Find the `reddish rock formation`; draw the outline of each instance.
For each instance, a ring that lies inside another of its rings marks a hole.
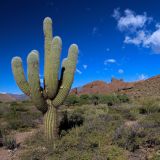
[[[87,84],[82,87],[78,88],[76,88],[72,89],[71,94],[75,94],[79,95],[84,94],[108,94],[114,92],[118,92],[120,90],[125,89],[132,88],[134,83],[132,83],[124,82],[122,79],[120,80],[113,78],[112,77],[111,83],[107,83],[103,81],[95,81]]]
[[[148,97],[155,96],[153,97],[160,96],[160,75],[149,78],[149,79],[146,80],[133,82],[125,82],[121,79],[119,80],[115,78],[113,78],[111,79],[111,83],[107,83],[103,81],[95,81],[87,84],[82,87],[78,88],[74,88],[71,92],[71,94],[75,94],[79,95],[84,94],[96,94],[94,93],[101,94],[109,94],[115,92],[119,93],[126,94],[133,97],[143,97],[150,96]]]
[[[160,96],[160,75],[156,76],[150,78],[146,80],[140,81],[134,84],[134,87],[131,89],[126,90],[122,90],[119,92],[124,93],[130,95],[128,96],[139,97],[150,97],[154,96],[154,97],[158,96],[156,97]]]

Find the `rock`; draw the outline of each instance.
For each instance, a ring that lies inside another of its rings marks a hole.
[[[121,88],[125,89],[130,88],[132,88],[134,83],[132,83],[124,82],[121,78],[120,80],[113,78],[112,77],[111,83],[107,83],[103,81],[94,81],[85,85],[80,88],[75,88],[71,90],[71,94],[81,95],[82,94],[109,94],[115,92],[117,92],[121,90]]]
[[[103,81],[94,81],[85,85],[81,87],[72,89],[70,93],[73,94],[79,95],[86,94],[107,94],[114,93],[127,94],[127,95],[135,98],[151,96],[156,97],[160,96],[160,75],[158,75],[145,80],[138,81],[132,82],[126,82],[122,79],[118,79],[114,78],[111,79],[111,83],[107,83]]]

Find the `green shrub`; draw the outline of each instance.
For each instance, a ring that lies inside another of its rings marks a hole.
[[[66,106],[74,106],[78,104],[79,104],[79,97],[75,95],[69,95],[66,99],[64,103]]]
[[[6,129],[13,130],[26,129],[24,128],[28,129],[26,128],[32,128],[36,127],[36,119],[40,118],[41,116],[42,115],[38,112],[22,112],[14,110],[13,110],[7,114],[5,118],[7,123]]]
[[[142,114],[149,114],[153,113],[160,112],[160,103],[156,101],[153,99],[152,99],[146,98],[148,99],[144,99],[140,101],[141,106],[139,108],[139,113]]]
[[[129,97],[125,94],[118,94],[117,97],[120,101],[120,102],[124,103],[129,102]]]
[[[112,94],[108,95],[101,95],[100,98],[100,103],[104,104],[108,104],[106,105],[110,106],[120,103],[120,101],[117,96],[116,94]]]
[[[60,123],[60,128],[59,126],[60,130],[60,134],[61,136],[65,135],[68,131],[69,130],[73,128],[74,126],[74,128],[78,126],[81,126],[82,125],[84,121],[84,117],[82,113],[83,112],[76,112],[79,110],[76,110],[71,113],[67,113],[67,111],[63,113],[61,122]]]
[[[0,106],[0,118],[4,118],[6,114],[8,114],[10,111],[10,106],[9,105],[5,103],[1,103]]]
[[[100,98],[98,94],[94,94],[92,95],[91,95],[90,99],[92,104],[96,105],[100,104],[99,103]]]
[[[8,119],[8,128],[14,130],[16,130],[26,128],[34,128],[36,124],[35,124],[34,120],[35,118],[31,116],[33,115],[27,114],[20,114],[22,115],[18,115],[17,118],[14,118]]]
[[[143,133],[141,129],[139,124],[137,124],[130,127],[124,126],[122,126],[118,127],[115,132],[113,140],[115,143],[116,144],[121,147],[130,151],[133,152],[137,149],[139,149],[140,144],[139,143],[138,138],[143,136]]]
[[[84,95],[80,95],[79,100],[80,105],[87,104],[91,103],[90,102],[90,96],[86,94],[82,94]]]
[[[121,115],[124,119],[132,121],[136,120],[138,117],[139,112],[138,114],[135,110],[135,105],[133,105],[126,103],[127,104],[122,103],[122,104],[117,105],[119,106],[110,107],[110,110],[113,109],[111,110]]]
[[[15,139],[11,136],[5,136],[3,139],[3,146],[4,146],[8,149],[13,150],[18,147],[18,146]]]
[[[115,105],[116,104],[129,102],[129,97],[126,95],[115,94],[105,95],[95,94],[89,95],[87,94],[83,94],[79,96],[73,95],[69,95],[66,100],[64,104],[67,106],[81,105],[92,104],[96,106],[96,105],[101,104],[107,104],[109,106]]]
[[[111,106],[117,104],[129,102],[129,97],[127,95],[123,94],[111,94],[109,95],[101,95],[100,98],[100,103],[104,103],[109,105],[107,106]]]
[[[18,106],[19,104],[19,102],[13,101],[15,102],[11,102],[10,105],[11,106]]]

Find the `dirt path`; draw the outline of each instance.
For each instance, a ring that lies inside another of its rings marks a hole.
[[[32,129],[29,131],[23,132],[19,132],[15,133],[14,137],[15,137],[17,144],[20,144],[19,148],[12,151],[13,150],[7,150],[4,148],[0,148],[0,160],[19,160],[18,157],[19,153],[20,154],[24,147],[23,144],[23,142],[34,134],[36,134],[34,133],[38,130],[36,129]]]

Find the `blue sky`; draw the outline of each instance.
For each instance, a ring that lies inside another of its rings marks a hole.
[[[102,80],[110,82],[111,77],[122,78],[126,81],[133,81],[148,78],[160,74],[160,1],[158,0],[145,0],[64,0],[13,0],[1,0],[0,3],[0,92],[21,93],[14,80],[13,77],[10,64],[12,57],[19,56],[22,58],[25,71],[27,70],[26,59],[28,54],[31,50],[35,49],[40,52],[40,70],[41,80],[43,77],[44,53],[43,51],[44,41],[42,24],[43,20],[46,16],[50,16],[53,20],[53,32],[54,36],[59,35],[62,39],[63,43],[62,47],[62,59],[67,56],[67,51],[70,44],[77,43],[80,51],[73,87],[77,86],[81,86],[86,83],[96,80]]]

